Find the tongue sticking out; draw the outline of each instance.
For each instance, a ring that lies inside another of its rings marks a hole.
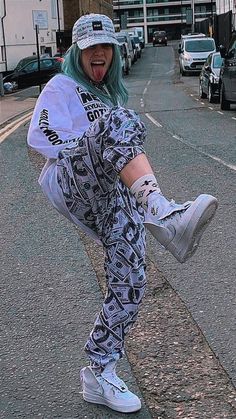
[[[106,72],[105,67],[102,65],[92,65],[92,68],[94,80],[95,81],[99,82],[102,81],[105,76]]]

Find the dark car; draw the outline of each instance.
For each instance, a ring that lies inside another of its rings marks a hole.
[[[219,76],[222,63],[223,60],[219,52],[211,53],[208,57],[205,63],[202,68],[199,78],[199,95],[202,99],[208,97],[209,102],[212,103],[215,99],[219,99]]]
[[[224,58],[220,73],[219,86],[220,84],[220,104],[222,110],[229,110],[232,103],[236,103],[236,34],[234,34],[227,49],[221,45],[220,51],[222,58]]]
[[[158,45],[163,45],[167,46],[167,36],[166,31],[155,31],[153,34],[153,46]]]
[[[60,58],[52,58],[50,57],[40,58],[40,72],[38,66],[38,60],[36,56],[32,56],[21,60],[18,64],[14,71],[3,78],[3,83],[10,82],[16,84],[19,89],[36,85],[44,84],[53,76],[61,70],[61,62]]]
[[[130,35],[131,37],[131,39],[133,39],[136,50],[137,58],[141,58],[141,51],[142,53],[141,45],[139,39],[139,37],[134,35]]]
[[[123,75],[128,75],[130,70],[130,66],[128,56],[128,52],[127,45],[124,43],[123,43],[119,45],[120,55],[121,56],[122,70]]]

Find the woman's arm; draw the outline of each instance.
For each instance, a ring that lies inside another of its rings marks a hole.
[[[84,109],[81,104],[76,95],[75,90],[68,86],[68,91],[65,89],[56,89],[55,82],[51,81],[43,90],[36,104],[29,130],[27,139],[29,146],[47,158],[57,158],[60,151],[66,147],[72,145],[83,133],[89,124],[85,119]],[[75,102],[73,107],[73,101]]]

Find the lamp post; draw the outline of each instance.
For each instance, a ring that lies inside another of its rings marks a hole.
[[[192,33],[196,32],[195,31],[195,11],[194,9],[195,5],[194,0],[192,0],[192,4],[191,2],[192,8]]]
[[[60,25],[60,20],[59,5],[59,0],[56,0],[57,6],[57,14],[58,28],[58,32],[59,48],[59,53],[61,57],[62,55],[62,48],[61,43],[62,39],[61,41]]]
[[[118,5],[118,12],[119,26],[119,30],[121,30],[121,15],[120,4],[120,0],[117,1]]]

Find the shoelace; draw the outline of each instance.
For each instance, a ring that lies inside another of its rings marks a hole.
[[[112,386],[113,385],[117,385],[117,388],[120,390],[127,390],[127,388],[123,381],[117,376],[115,372],[111,372],[108,374],[101,374],[101,376],[108,384]]]

